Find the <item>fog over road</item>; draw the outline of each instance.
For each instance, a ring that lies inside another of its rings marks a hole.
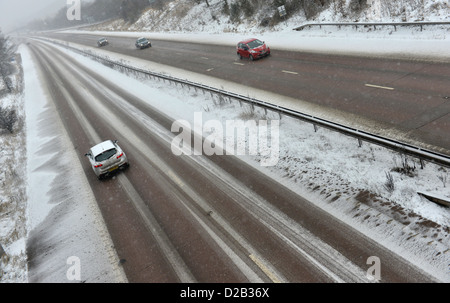
[[[86,67],[55,47],[31,39],[29,47],[37,63],[50,98],[54,103],[76,149],[109,231],[119,258],[125,261],[123,266],[129,282],[367,282],[368,259],[374,255],[383,260],[382,282],[417,282],[434,280],[404,259],[383,247],[236,157],[206,156],[191,157],[174,155],[171,150],[171,141],[174,135],[170,130],[173,119],[108,79],[108,75],[101,75]],[[312,84],[328,79],[327,86],[334,81],[350,84],[361,78],[352,72],[345,74],[352,79],[333,79],[317,71],[317,67],[345,69],[341,64],[323,62],[329,60],[326,56],[318,56],[320,62],[310,57],[303,63],[312,73],[290,63],[292,54],[286,53],[279,58],[253,63],[251,73],[228,68],[218,49],[214,49],[208,59],[214,68],[239,82],[248,81],[249,85],[255,85],[268,74],[275,73],[273,63],[286,70],[294,68]],[[83,154],[93,145],[103,139],[117,139],[126,152],[131,164],[130,168],[114,178],[100,182],[94,175]],[[189,63],[186,68],[196,71],[205,68],[197,45],[176,46],[159,42],[147,53],[163,63]],[[264,82],[268,89],[286,89],[287,94],[295,95],[302,90],[287,80],[295,74],[282,73],[272,81]],[[417,72],[419,65],[406,67],[402,72],[389,71],[392,80],[381,82],[375,75],[370,79],[372,83],[390,84],[408,69],[413,73]],[[120,53],[120,46],[127,52],[143,56],[144,52],[131,49],[130,40],[124,39],[114,43]],[[442,81],[437,83],[431,102],[439,103]],[[389,93],[369,88],[368,96],[380,96]],[[418,63],[422,70],[433,68],[431,63]],[[409,122],[413,114],[406,111],[403,123]],[[355,100],[351,93],[339,92],[344,95],[349,94],[347,100]],[[95,42],[86,38],[74,37],[71,39]],[[180,51],[185,54],[177,58],[174,53]],[[418,91],[411,94],[415,96],[424,95]],[[343,102],[341,106],[355,107]],[[378,113],[382,119],[390,119]],[[374,70],[378,64],[372,62]]]

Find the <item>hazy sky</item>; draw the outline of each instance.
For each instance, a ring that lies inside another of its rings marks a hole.
[[[67,7],[67,0],[0,0],[0,27],[3,33],[7,33],[15,28],[22,26],[35,19],[44,18],[50,16],[63,7]]]

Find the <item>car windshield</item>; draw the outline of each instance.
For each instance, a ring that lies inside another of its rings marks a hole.
[[[142,43],[144,43],[148,40],[145,38],[141,38],[137,40],[139,41],[137,42]]]
[[[248,43],[249,48],[251,48],[251,49],[259,47],[263,45],[264,43],[262,41],[258,40],[254,40]]]
[[[104,161],[110,158],[117,153],[116,149],[114,148],[107,150],[100,154],[95,157],[95,161],[100,162]]]

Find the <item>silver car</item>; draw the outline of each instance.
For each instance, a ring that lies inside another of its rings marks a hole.
[[[129,163],[125,152],[121,149],[117,143],[117,140],[107,140],[92,147],[85,155],[89,160],[94,171],[98,178],[101,179],[106,176],[120,169],[124,169],[128,167]]]

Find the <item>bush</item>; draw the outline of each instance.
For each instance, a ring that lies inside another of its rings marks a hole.
[[[239,5],[236,3],[232,3],[230,6],[230,20],[234,23],[238,22],[240,18],[240,13],[241,13]]]
[[[349,4],[350,12],[353,13],[360,14],[367,6],[367,0],[351,0]]]
[[[240,0],[240,7],[242,11],[243,12],[245,17],[248,18],[253,16],[255,12],[255,8],[252,3],[248,0]]]
[[[413,161],[413,165],[410,165],[409,161],[407,156],[401,155],[401,166],[397,166],[391,170],[405,175],[410,177],[414,177],[416,173],[415,171],[416,169],[415,163]]]
[[[384,185],[384,188],[390,193],[391,193],[395,190],[395,186],[393,176],[388,172],[386,172],[386,181]]]
[[[14,129],[14,124],[18,121],[17,117],[16,112],[15,110],[7,109],[0,107],[0,129],[4,129],[10,132],[11,133],[13,133]]]

